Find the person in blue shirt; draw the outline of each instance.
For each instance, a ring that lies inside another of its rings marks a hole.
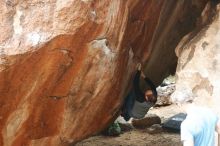
[[[186,119],[182,122],[181,127],[181,141],[183,142],[183,146],[215,146],[215,130],[219,135],[220,133],[220,121],[218,117],[211,109],[204,107],[197,106],[192,103],[188,102],[183,106],[183,109],[186,111],[187,115]]]

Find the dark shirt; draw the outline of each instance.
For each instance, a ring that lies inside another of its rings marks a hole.
[[[144,102],[145,100],[145,95],[142,91],[140,87],[140,81],[141,71],[138,70],[134,78],[133,83],[133,87],[135,92],[136,98],[136,100],[140,102]],[[145,77],[145,79],[144,79],[147,84],[148,84],[151,89],[153,93],[154,97],[157,97],[157,94],[156,87],[153,83],[149,78]]]
[[[149,109],[151,107],[155,104],[151,102],[145,100],[145,94],[141,91],[139,83],[141,72],[142,71],[137,71],[137,72],[133,81],[133,87],[125,99],[125,101],[122,107],[122,117],[127,121],[132,117],[139,118],[144,117],[144,116]],[[154,96],[157,97],[157,93],[155,85],[149,80],[151,79],[145,78],[146,83],[149,85],[152,91]],[[139,102],[141,102],[137,105],[134,104],[138,102],[137,101]],[[146,102],[146,104],[142,103],[145,102]],[[142,112],[145,111],[145,113]],[[139,107],[140,105],[140,109]],[[143,109],[145,110],[142,110]]]

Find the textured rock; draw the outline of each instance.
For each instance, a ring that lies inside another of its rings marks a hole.
[[[151,40],[155,26],[158,21],[160,12],[163,2],[128,0],[129,1],[107,0],[101,1],[85,0],[51,1],[53,0],[43,1],[38,0],[32,1],[8,1],[0,1],[2,27],[0,28],[1,36],[1,58],[0,89],[1,93],[0,104],[0,127],[1,131],[0,140],[0,145],[14,146],[27,145],[68,145],[97,132],[103,129],[111,120],[116,115],[122,101],[125,90],[124,88],[129,80],[134,69],[133,58],[134,54],[130,48],[128,42],[133,42],[142,35],[142,29],[150,33],[143,35]],[[136,47],[132,50],[142,52],[148,49]],[[148,24],[149,29],[144,27],[144,21],[152,20]]]
[[[132,121],[132,125],[136,128],[144,129],[149,127],[155,124],[161,124],[161,120],[160,117],[154,114],[150,114],[145,117],[141,119],[133,119]]]
[[[196,28],[197,19],[200,15],[205,5],[208,0],[167,0],[164,5],[161,11],[162,11],[161,15],[150,45],[146,45],[152,51],[150,56],[145,56],[149,58],[147,58],[147,62],[145,66],[145,74],[152,79],[157,86],[160,85],[164,78],[171,74],[175,74],[177,63],[177,57],[174,50],[184,35],[185,35],[194,30],[195,26]]]
[[[150,134],[155,134],[163,132],[163,129],[161,125],[159,124],[155,124],[150,127],[146,129],[146,132]]]
[[[0,33],[1,33],[0,42],[0,145],[11,146],[31,145],[40,146],[44,146],[69,145],[98,132],[105,128],[116,116],[124,97],[128,91],[129,85],[135,70],[136,63],[140,61],[145,62],[149,57],[153,48],[159,51],[155,44],[163,44],[171,30],[179,31],[179,28],[173,29],[172,26],[181,19],[184,22],[192,22],[192,26],[188,27],[184,27],[184,33],[177,34],[178,38],[189,32],[192,28],[197,16],[203,8],[207,0],[194,0],[191,2],[171,0],[158,1],[152,0],[76,0],[37,0],[27,1],[7,0],[5,1],[0,1],[0,18],[1,22]],[[191,13],[191,9],[195,10],[197,13],[188,19],[184,19]],[[168,71],[161,69],[160,74]],[[184,8],[184,15],[179,15]],[[169,10],[174,10],[171,14]]]
[[[172,101],[170,97],[171,95],[175,90],[175,76],[170,75],[169,77],[168,75],[167,79],[166,77],[160,86],[158,88],[157,86],[157,91],[158,95],[156,105],[154,106],[164,106],[169,105],[173,102]]]
[[[177,74],[176,90],[172,96],[173,101],[181,102],[188,99],[193,99],[195,103],[199,105],[208,106],[214,109],[220,114],[219,102],[220,104],[220,81],[219,77],[220,69],[220,17],[219,18],[220,10],[220,5],[216,5],[213,3],[209,3],[204,10],[201,18],[198,24],[198,29],[185,36],[179,44],[176,50],[176,53],[179,58],[177,70]]]

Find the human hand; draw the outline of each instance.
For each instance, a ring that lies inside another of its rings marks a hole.
[[[142,67],[141,63],[138,63],[137,65],[137,69],[140,71]]]

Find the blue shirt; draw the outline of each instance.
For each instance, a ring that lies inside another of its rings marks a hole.
[[[193,139],[194,141],[194,146],[214,146],[215,142],[215,129],[218,119],[218,118],[210,109],[206,108],[196,107],[198,108],[193,108],[187,115],[186,119],[182,122],[181,127],[181,141],[183,141]]]

